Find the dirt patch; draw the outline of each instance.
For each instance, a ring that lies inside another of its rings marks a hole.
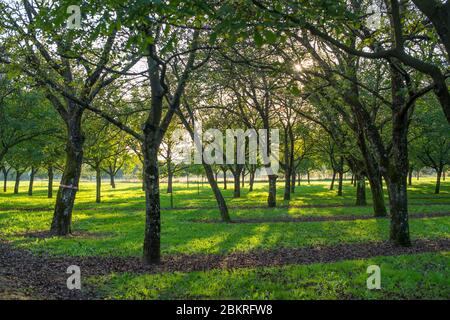
[[[437,240],[414,240],[412,247],[398,247],[388,242],[376,242],[341,244],[330,246],[321,246],[298,248],[282,248],[275,250],[256,250],[248,252],[237,252],[224,255],[212,254],[192,254],[163,255],[161,264],[154,266],[144,266],[139,258],[103,257],[58,257],[47,255],[35,255],[25,250],[14,248],[8,243],[0,242],[0,279],[10,279],[3,284],[5,295],[0,297],[16,299],[18,293],[26,297],[35,295],[47,299],[96,299],[95,289],[82,284],[82,290],[68,290],[66,286],[67,276],[66,271],[68,266],[75,265],[80,266],[82,276],[104,275],[112,273],[132,272],[138,274],[172,272],[179,271],[183,272],[202,271],[214,269],[225,269],[290,265],[297,264],[327,263],[345,260],[369,258],[377,256],[389,256],[430,252],[446,251],[450,250],[450,239],[441,239]]]
[[[242,224],[245,223],[286,223],[293,222],[295,223],[308,222],[341,221],[365,220],[376,219],[386,219],[390,217],[375,217],[372,215],[348,215],[340,214],[335,216],[315,216],[293,217],[288,217],[286,216],[282,217],[260,218],[236,218],[232,219],[232,223]],[[409,214],[409,219],[419,219],[450,216],[450,212],[435,212],[433,213],[413,213]],[[223,223],[223,221],[216,219],[192,219],[188,221],[199,223]]]

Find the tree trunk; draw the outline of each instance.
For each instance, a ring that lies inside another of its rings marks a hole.
[[[223,189],[226,190],[227,190],[227,170],[223,170]]]
[[[339,196],[343,196],[343,171],[339,171],[338,174],[338,191],[337,195]]]
[[[408,173],[408,185],[411,186],[412,186],[412,181],[413,171],[413,167],[410,166]]]
[[[10,167],[7,171],[6,168],[3,168],[4,181],[3,182],[3,192],[6,192],[7,191],[7,187],[8,175],[11,168]]]
[[[301,179],[302,177],[300,171],[298,174],[298,181],[297,186],[300,186],[301,184]]]
[[[172,193],[173,187],[173,173],[171,169],[171,167],[168,172],[168,178],[167,193]]]
[[[330,191],[334,189],[334,185],[336,174],[336,172],[333,168],[333,172],[331,182],[329,189]]]
[[[101,203],[101,171],[99,166],[96,166],[96,203]]]
[[[236,198],[240,198],[241,194],[240,193],[240,170],[236,169],[234,170],[237,170],[233,172],[234,182],[234,192],[233,197]]]
[[[353,185],[354,179],[354,173],[352,173],[351,176],[351,185]]]
[[[386,217],[387,215],[387,211],[384,200],[384,194],[382,186],[382,178],[381,176],[375,177],[377,176],[371,176],[369,180],[370,188],[371,190],[374,213],[375,217]]]
[[[255,175],[255,171],[251,170],[250,172],[249,185],[249,191],[253,191],[254,183]]]
[[[146,134],[144,144],[143,142],[144,166],[145,194],[146,194],[146,218],[144,244],[144,262],[148,264],[160,263],[160,232],[161,228],[160,215],[160,201],[159,178],[158,153],[158,146],[151,135]]]
[[[295,170],[292,170],[291,178],[291,182],[290,191],[291,193],[295,193],[296,179],[296,174]]]
[[[28,195],[31,196],[32,196],[33,192],[33,188],[35,175],[37,172],[37,168],[36,170],[33,166],[31,169],[29,182]]]
[[[53,168],[54,167],[50,166],[48,168],[48,198],[52,198],[53,196],[53,183],[54,175]]]
[[[365,176],[361,174],[357,174],[355,178],[356,182],[357,180],[356,195],[356,206],[366,206],[367,204],[366,195],[365,180]]]
[[[241,187],[244,188],[245,186],[245,169],[243,169],[241,174],[242,178],[242,183]]]
[[[111,172],[110,173],[110,184],[112,189],[115,189],[116,187],[115,178],[115,174]]]
[[[76,195],[79,187],[79,182],[81,174],[81,170],[83,159],[83,149],[84,137],[81,130],[81,110],[78,113],[71,116],[68,122],[68,130],[69,138],[66,145],[66,160],[62,177],[57,195],[53,218],[51,228],[51,233],[62,236],[71,233],[72,213]]]
[[[276,207],[276,187],[277,175],[270,175],[268,176],[269,180],[269,186],[268,203],[268,207]]]
[[[215,179],[214,178],[214,174],[211,165],[204,163],[203,164],[208,181],[215,196],[218,206],[221,217],[223,222],[231,222],[231,219],[229,215],[228,208],[226,204],[225,200],[218,186],[217,180]]]
[[[291,198],[291,168],[287,163],[286,165],[285,172],[285,176],[284,197],[284,201],[289,201]]]
[[[437,172],[437,176],[435,190],[435,194],[439,194],[440,192],[441,179],[442,175],[443,168],[441,167],[439,168],[438,168]]]
[[[18,194],[19,193],[20,179],[23,172],[17,171],[16,172],[16,176],[14,190],[14,194]]]
[[[307,171],[307,180],[308,186],[310,183],[310,173],[308,169]]]
[[[406,101],[405,93],[407,92],[402,74],[391,64],[390,68],[392,81],[392,141],[391,156],[385,170],[385,178],[389,192],[391,221],[390,236],[390,240],[397,245],[404,246],[411,246],[409,230],[409,225],[407,193],[407,181],[409,161],[408,160],[408,112],[400,112],[405,105]]]

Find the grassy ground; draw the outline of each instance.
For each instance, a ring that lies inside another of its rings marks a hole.
[[[382,257],[371,259],[305,266],[289,266],[268,268],[246,269],[152,275],[119,274],[90,280],[108,298],[309,298],[450,298],[449,272],[450,254],[443,252],[399,257]],[[51,219],[54,199],[46,199],[45,182],[37,182],[33,197],[27,196],[25,182],[19,195],[0,193],[0,237],[11,241],[14,246],[29,249],[37,253],[46,252],[57,255],[86,256],[110,255],[119,256],[141,256],[144,227],[144,196],[138,183],[119,183],[115,191],[105,184],[101,204],[95,204],[95,184],[83,182],[76,201],[73,230],[95,232],[96,236],[86,237],[41,239],[25,237],[21,233],[48,229]],[[385,219],[291,223],[214,224],[194,222],[193,220],[207,220],[220,218],[207,183],[198,191],[197,186],[192,184],[189,190],[183,182],[174,186],[174,210],[162,210],[162,254],[195,253],[213,254],[260,249],[275,250],[279,248],[291,248],[315,245],[327,245],[384,240],[388,239],[389,221]],[[226,190],[224,194],[230,206],[241,206],[230,210],[232,218],[251,218],[314,216],[366,215],[372,213],[371,205],[365,207],[309,208],[279,208],[271,210],[260,208],[241,208],[247,206],[264,206],[266,202],[266,184],[259,183],[251,194],[244,187],[241,199],[232,199],[232,190]],[[283,189],[280,183],[278,191],[278,203],[291,206],[332,204],[339,205],[353,205],[355,189],[346,182],[343,197],[336,197],[336,191],[328,191],[328,182],[315,182],[297,188],[293,200],[286,204],[282,199]],[[450,212],[450,182],[444,182],[441,195],[434,195],[434,181],[421,179],[409,189],[409,205],[411,213]],[[450,238],[450,217],[437,217],[433,218],[415,219],[410,220],[411,235],[413,239],[427,239]],[[375,292],[365,289],[366,267],[371,264],[381,264],[383,271],[383,290]],[[162,186],[162,207],[169,208],[169,197]],[[184,207],[203,207],[203,209],[188,209]]]

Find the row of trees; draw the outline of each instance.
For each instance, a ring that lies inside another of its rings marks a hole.
[[[160,159],[162,153],[167,163],[167,173],[170,178],[176,171],[168,140],[172,127],[182,127],[194,138],[194,122],[202,121],[203,128],[280,130],[282,143],[279,160],[284,176],[286,201],[295,190],[296,174],[301,166],[325,154],[338,182],[338,194],[342,194],[342,177],[348,170],[355,174],[357,203],[365,204],[365,179],[369,181],[375,216],[387,216],[383,187],[385,181],[388,193],[391,223],[390,239],[397,245],[410,246],[407,192],[407,178],[419,163],[435,169],[439,180],[449,160],[449,141],[450,103],[447,79],[449,75],[448,30],[449,2],[412,0],[290,1],[241,0],[237,1],[154,1],[150,3],[137,1],[109,1],[83,3],[83,29],[72,29],[65,26],[67,0],[50,4],[41,0],[0,1],[1,67],[5,79],[22,90],[41,92],[39,103],[52,108],[52,120],[47,127],[44,117],[38,117],[37,126],[32,136],[14,137],[5,142],[0,152],[2,160],[11,148],[45,133],[63,140],[65,153],[51,231],[58,235],[70,234],[72,211],[84,162],[96,170],[98,178],[105,162],[111,176],[122,166],[119,154],[129,154],[132,149],[143,166],[143,186],[146,196],[146,220],[144,246],[144,261],[156,264],[160,259]],[[203,161],[203,169],[216,199],[222,219],[226,222],[232,221],[216,179],[217,169]],[[260,158],[268,176],[268,207],[276,206],[277,174]],[[235,196],[239,196],[239,179],[244,169],[242,165],[221,166],[235,177]],[[194,145],[200,150],[207,151],[210,143]],[[254,179],[256,166],[245,168]],[[272,143],[268,138],[264,147],[271,153]]]

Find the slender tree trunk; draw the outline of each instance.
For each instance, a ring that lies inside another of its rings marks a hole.
[[[3,192],[7,192],[7,184],[9,171],[12,169],[10,167],[7,171],[5,167],[2,168],[4,169],[2,169],[4,177],[2,178],[4,179],[3,184]]]
[[[354,174],[352,171],[351,178],[351,185],[353,185],[354,179]]]
[[[291,168],[287,163],[286,165],[285,172],[285,176],[284,195],[284,199],[285,201],[289,201],[291,198]]]
[[[442,177],[443,181],[446,181],[446,172],[445,168],[442,172]]]
[[[276,187],[277,175],[270,175],[268,176],[269,180],[269,188],[268,203],[268,207],[276,207]]]
[[[225,200],[218,186],[217,180],[214,178],[214,174],[211,165],[204,163],[203,164],[207,178],[216,199],[221,217],[223,222],[231,222],[231,219],[229,215],[228,208],[226,204]]]
[[[365,176],[361,174],[356,174],[355,179],[357,181],[356,194],[356,206],[366,206],[367,204],[366,195],[365,180]]]
[[[99,166],[96,166],[96,203],[101,203],[101,171]]]
[[[172,193],[173,185],[173,173],[171,169],[172,168],[168,168],[168,178],[167,193]]]
[[[334,184],[336,175],[336,171],[333,169],[332,179],[331,180],[331,184],[329,188],[330,191],[334,189]]]
[[[250,172],[249,185],[249,190],[250,192],[253,191],[254,183],[255,175],[255,171],[251,170]]]
[[[295,170],[292,170],[291,178],[291,182],[290,191],[291,193],[295,193],[296,179],[296,174]]]
[[[234,182],[234,192],[233,197],[236,198],[240,198],[241,194],[240,193],[240,170],[239,170],[236,168],[235,170],[237,171],[233,172]]]
[[[54,177],[53,166],[49,165],[51,166],[48,166],[48,198],[52,198],[53,196],[53,181]]]
[[[384,194],[382,186],[382,177],[380,176],[371,176],[369,180],[369,181],[372,197],[373,206],[375,217],[383,217],[387,216],[387,211],[384,199]]]
[[[109,173],[110,179],[110,184],[112,189],[115,189],[116,187],[115,178],[115,174],[112,172]]]
[[[437,176],[435,190],[435,194],[439,194],[440,192],[441,179],[442,175],[443,168],[441,167],[439,167],[437,171]]]
[[[308,186],[310,183],[310,172],[311,171],[307,170],[307,180]]]
[[[51,233],[62,236],[71,233],[72,213],[75,199],[79,186],[79,182],[81,175],[81,170],[83,159],[83,151],[84,137],[81,130],[81,110],[80,112],[70,115],[68,122],[68,130],[69,138],[66,147],[66,160],[62,177],[57,195],[54,213],[51,228]]]
[[[242,178],[242,183],[241,187],[244,188],[245,186],[245,169],[243,169],[241,174]]]
[[[297,186],[300,186],[301,184],[301,180],[302,176],[300,172],[298,174],[298,181]]]
[[[35,174],[37,173],[37,169],[33,167],[31,169],[29,182],[28,195],[31,196],[33,195],[33,189]]]
[[[337,195],[339,196],[343,196],[343,173],[344,172],[340,171],[338,173],[338,191]]]
[[[20,179],[23,172],[17,171],[16,172],[16,176],[14,190],[14,194],[18,194],[19,193]]]
[[[227,170],[223,170],[223,189],[226,190],[227,190]]]
[[[408,176],[408,185],[411,186],[412,186],[412,181],[413,171],[413,167],[411,166],[409,167]]]
[[[189,175],[187,172],[186,179],[187,185],[187,189],[189,189]]]
[[[148,264],[160,263],[160,232],[161,228],[160,215],[160,200],[159,179],[158,150],[159,146],[154,141],[153,135],[146,134],[144,144],[143,142],[144,166],[145,194],[146,194],[146,220],[145,227],[144,250],[144,262]]]

